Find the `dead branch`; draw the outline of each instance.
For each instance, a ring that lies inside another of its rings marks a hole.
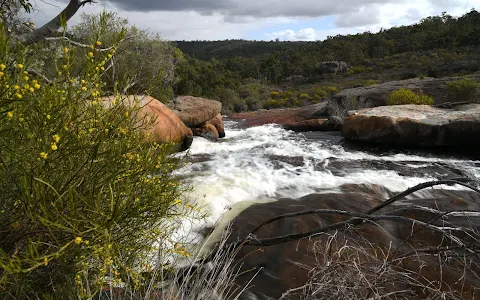
[[[28,69],[27,71],[28,73],[41,78],[48,84],[50,85],[53,84],[53,81],[48,78],[44,75],[37,71],[32,69]]]
[[[473,190],[478,193],[480,193],[480,190],[477,189],[461,181],[457,180],[442,180],[436,181],[423,183],[409,189],[393,197],[379,205],[364,213],[367,215],[372,214],[388,206],[417,191],[431,187],[444,184],[458,184]],[[311,210],[298,212],[293,213],[283,214],[271,219],[264,222],[255,228],[250,234],[254,234],[256,232],[261,228],[269,224],[281,219],[299,216],[318,213],[326,211],[324,210]]]
[[[77,46],[83,48],[89,48],[92,46],[90,45],[84,44],[71,39],[71,38],[66,36],[62,36],[60,37],[46,37],[45,40],[50,41],[65,41],[72,45]],[[126,41],[133,39],[138,36],[140,35],[138,34],[134,35],[132,35],[124,38],[118,41],[117,45],[105,48],[96,47],[95,51],[100,52],[104,52],[109,51],[115,48],[120,44]]]
[[[47,23],[38,29],[32,32],[23,35],[18,38],[28,45],[34,44],[48,37],[52,37],[57,35],[58,31],[62,26],[66,22],[72,18],[78,11],[81,7],[88,3],[97,3],[93,0],[70,0],[66,8],[58,15]]]

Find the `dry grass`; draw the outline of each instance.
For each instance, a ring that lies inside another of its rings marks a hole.
[[[472,224],[470,228],[452,228],[446,222],[443,228],[445,240],[456,241],[457,245],[417,249],[410,251],[399,250],[408,243],[408,239],[396,244],[389,242],[387,246],[374,243],[364,237],[353,227],[347,230],[320,234],[312,246],[316,259],[316,264],[309,274],[309,280],[305,285],[290,290],[283,294],[280,300],[289,299],[315,300],[328,299],[444,299],[477,299],[480,295],[480,286],[471,286],[472,283],[480,283],[479,265],[480,259],[480,234],[477,227]],[[412,224],[412,235],[415,232]]]
[[[208,258],[200,258],[200,253],[206,253],[205,248],[211,243],[208,239],[195,251],[193,256],[187,260],[183,259],[179,259],[169,263],[169,267],[165,268],[165,263],[157,263],[157,267],[147,275],[149,279],[144,278],[146,285],[140,289],[128,284],[118,287],[111,287],[106,289],[98,294],[95,299],[102,300],[201,300],[210,300],[237,299],[248,286],[241,286],[235,283],[240,267],[234,259],[237,253],[237,249],[228,246],[226,242],[230,233],[230,229],[226,229],[215,249],[209,252]]]

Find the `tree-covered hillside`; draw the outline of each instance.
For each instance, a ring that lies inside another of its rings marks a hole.
[[[286,79],[294,74],[306,78],[302,83],[336,83],[348,81],[355,83],[366,80],[386,80],[401,79],[424,76],[438,77],[459,74],[471,73],[479,70],[480,34],[480,13],[474,9],[458,18],[445,14],[426,18],[413,25],[396,27],[376,33],[365,32],[361,34],[329,37],[325,41],[305,42],[252,41],[240,40],[210,41],[176,41],[176,46],[182,50],[186,57],[180,68],[181,79],[176,88],[176,93],[211,97],[223,101],[228,110],[256,109],[269,100],[269,92],[278,90],[278,85],[285,86]],[[335,79],[329,78],[325,80],[319,62],[332,60],[346,61],[350,68],[349,73]]]

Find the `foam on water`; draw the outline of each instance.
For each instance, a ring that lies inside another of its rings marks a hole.
[[[348,150],[327,139],[307,139],[301,134],[291,132],[274,125],[267,125],[243,129],[235,128],[234,122],[225,122],[227,137],[216,143],[210,142],[202,138],[195,138],[188,154],[194,156],[206,156],[207,158],[187,165],[178,171],[195,190],[187,196],[190,200],[198,201],[210,208],[210,214],[205,225],[212,226],[226,210],[237,203],[245,201],[269,201],[284,197],[297,198],[327,189],[332,191],[344,184],[358,184],[381,185],[394,192],[399,192],[420,183],[437,179],[435,176],[413,177],[401,175],[392,170],[372,170],[366,169],[349,172],[340,175],[327,167],[318,169],[318,165],[328,166],[328,162],[333,159],[352,163],[362,160],[392,162],[404,162],[406,167],[419,168],[436,163],[441,163],[462,169],[474,178],[480,179],[480,161],[441,158],[433,156],[400,154],[378,155],[366,152]],[[293,164],[286,162],[278,157],[297,159],[301,163]]]

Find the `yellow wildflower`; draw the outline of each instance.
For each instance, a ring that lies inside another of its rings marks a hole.
[[[0,72],[0,77],[3,77],[4,76],[4,72]]]
[[[35,85],[34,83],[34,88],[36,89],[40,89],[41,85],[40,87],[40,84],[36,83]]]
[[[95,70],[98,71],[99,71],[99,67],[96,67]]]
[[[22,99],[23,98],[22,94],[18,93],[15,94],[18,99]]]
[[[40,154],[40,158],[46,160],[48,156],[49,155],[45,152],[41,152]]]
[[[93,58],[94,56],[93,52],[89,52],[88,55],[90,58]]]
[[[52,143],[51,145],[51,149],[54,151],[56,151],[58,148],[56,144],[57,143]]]
[[[51,115],[47,114],[46,117],[49,121],[51,119]]]
[[[101,46],[101,42],[99,41],[97,41],[96,44],[97,46]]]
[[[56,134],[52,137],[56,144],[57,143],[60,141],[60,136],[57,134]]]
[[[24,65],[23,67],[23,64],[17,64],[17,68],[19,69],[23,69]]]
[[[35,90],[33,87],[30,87],[29,90],[32,94]]]
[[[25,81],[28,81],[29,79],[28,75],[27,77],[26,75],[24,78]]]
[[[102,66],[101,69],[103,71],[106,69]]]
[[[85,84],[85,80],[82,79],[81,82],[83,84]]]
[[[90,49],[94,50],[92,49],[94,49],[94,45],[90,45]]]
[[[64,53],[67,54],[69,52],[69,48],[65,47],[64,49]]]
[[[19,85],[15,85],[14,88],[15,90],[19,90],[20,88],[20,86]]]
[[[13,112],[8,112],[7,115],[8,118],[13,118]]]
[[[2,63],[1,65],[0,63],[0,67],[1,71],[5,70],[6,69],[6,65]]]
[[[80,237],[76,237],[74,241],[76,244],[80,244],[82,242],[82,238]]]
[[[82,91],[86,91],[87,89],[88,88],[84,86],[80,89],[82,89]]]

